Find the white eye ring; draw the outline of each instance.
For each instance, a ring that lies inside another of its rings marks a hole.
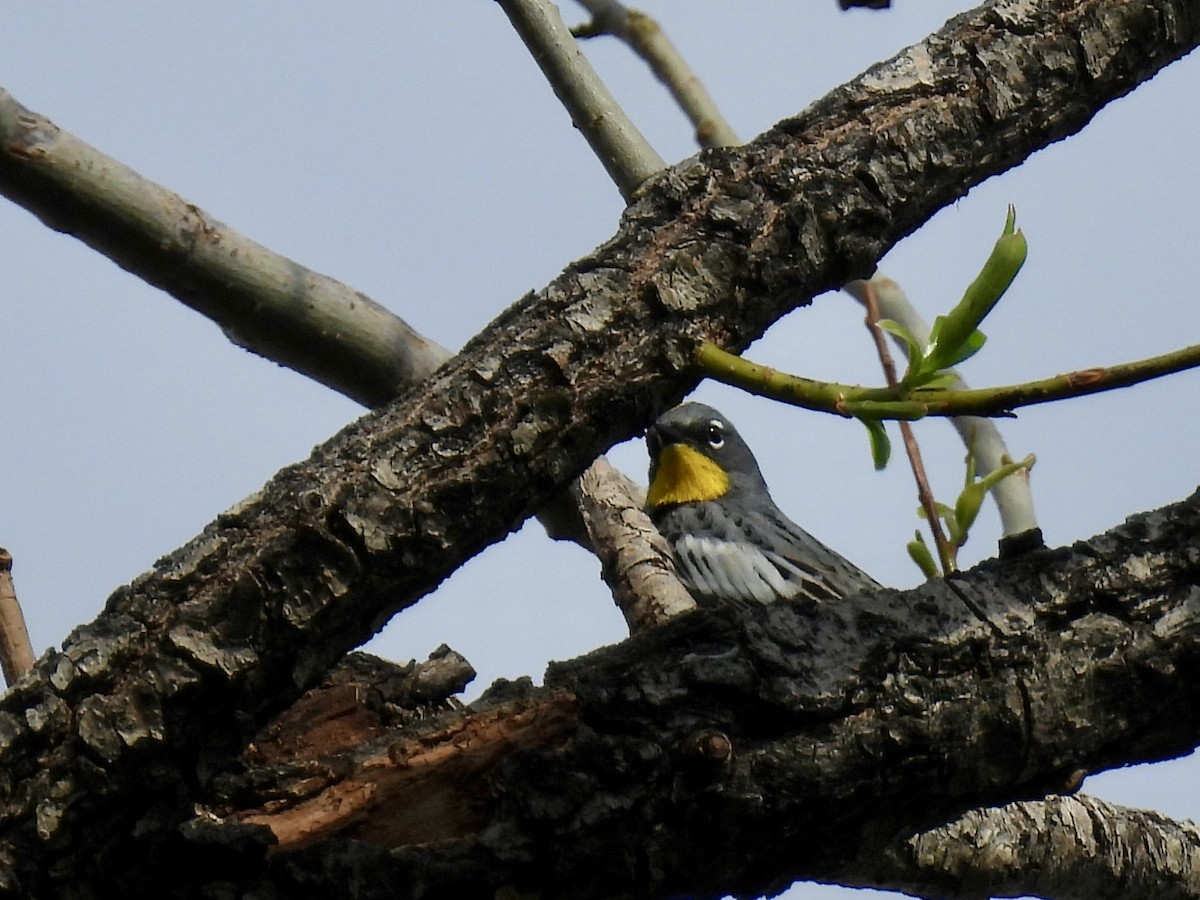
[[[723,432],[724,430],[724,423],[720,420],[713,419],[709,422],[706,436],[708,445],[714,449],[719,449],[724,446],[725,440]]]

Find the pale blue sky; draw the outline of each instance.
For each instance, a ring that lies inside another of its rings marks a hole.
[[[614,233],[621,201],[494,3],[219,4],[74,4],[44,2],[11,8],[0,36],[0,84],[18,100],[262,243],[363,290],[445,345],[457,347],[511,302]],[[353,402],[232,346],[212,324],[9,203],[1,200],[0,382],[7,388],[0,467],[0,544],[14,553],[17,584],[39,652],[97,614],[109,593],[360,413]],[[882,265],[931,316],[955,301],[991,246],[1011,201],[1031,242],[1030,262],[986,327],[991,343],[963,372],[979,387],[1146,356],[1200,340],[1194,217],[1200,201],[1192,157],[1200,138],[1196,102],[1200,62],[1188,58],[1101,114],[1084,134],[1039,153],[1022,169],[986,183],[894,250]],[[969,3],[899,0],[891,13],[840,13],[833,2],[675,2],[647,3],[693,63],[740,134],[748,139],[876,61],[919,39]],[[573,546],[551,544],[534,524],[467,565],[415,610],[401,614],[370,648],[392,658],[422,657],[443,640],[467,655],[481,673],[472,695],[497,676],[541,675],[546,661],[580,654],[624,635],[592,558]],[[1066,544],[1111,527],[1130,513],[1184,497],[1196,487],[1195,373],[1127,391],[1024,412],[1003,427],[1015,454],[1038,454],[1033,486],[1049,543]],[[916,524],[914,493],[902,465],[874,474],[860,426],[704,386],[697,395],[728,413],[755,449],[779,504],[813,532],[886,582],[906,587],[919,581],[902,548]],[[855,305],[831,294],[779,324],[748,355],[802,374],[870,383],[880,380]],[[673,161],[694,153],[689,127],[654,80],[618,43],[602,40],[585,48],[660,154]],[[1129,804],[1200,818],[1196,763],[1185,761],[1089,780],[1086,789]],[[920,426],[941,495],[953,495],[963,454],[944,424]],[[971,561],[993,553],[998,526],[989,510],[965,553]],[[616,450],[617,463],[644,479],[645,453],[639,443]],[[791,898],[838,896],[845,892],[801,885]]]

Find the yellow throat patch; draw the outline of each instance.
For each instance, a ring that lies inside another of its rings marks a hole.
[[[693,448],[683,444],[675,443],[662,448],[659,455],[654,479],[648,489],[646,503],[652,507],[663,505],[709,501],[719,498],[729,490],[730,484],[729,477],[719,465]]]

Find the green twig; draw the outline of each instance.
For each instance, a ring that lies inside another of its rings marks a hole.
[[[899,425],[905,449],[915,481],[919,501],[924,512],[937,550],[943,573],[948,574],[955,570],[955,559],[953,550],[937,514],[936,504],[918,444],[911,423],[900,420]],[[895,364],[889,351],[884,331],[879,327],[880,316],[878,299],[873,288],[868,284],[865,293],[867,313],[866,324],[874,342],[886,380],[893,388],[898,382]]]
[[[745,360],[705,341],[696,351],[694,361],[705,376],[768,398],[809,409],[833,413],[847,417],[866,414],[876,418],[915,420],[927,415],[942,416],[974,415],[991,417],[1012,415],[1013,409],[1121,388],[1200,366],[1200,344],[1139,361],[1080,370],[1032,382],[989,388],[962,390],[909,390],[901,388],[869,387],[818,381],[792,375]]]
[[[877,272],[870,280],[849,282],[844,289],[865,307],[868,290],[874,294],[882,317],[897,323],[923,348],[929,343],[930,329],[917,312],[900,286],[893,280]],[[989,492],[999,511],[1004,538],[1035,532],[1038,526],[1030,480],[1023,472],[1002,480]],[[969,451],[973,453],[982,471],[989,472],[1003,465],[1004,459],[1013,457],[995,421],[979,416],[954,416],[951,422]],[[970,386],[952,369],[956,382],[945,387],[955,390],[967,390]],[[908,343],[897,340],[902,349],[908,350]]]

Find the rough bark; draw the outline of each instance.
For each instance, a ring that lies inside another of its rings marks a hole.
[[[959,820],[897,843],[884,853],[860,860],[847,882],[859,883],[868,872],[871,884],[887,884],[924,897],[960,900],[1027,896],[1052,897],[1058,900],[1122,900],[1134,896],[1168,900],[1200,897],[1200,828],[1190,822],[1176,822],[1156,812],[1124,808],[1092,797],[1052,795],[1043,801],[1015,803],[970,811]]]
[[[277,785],[304,772],[306,791],[281,799],[242,792],[243,806],[229,820],[270,826],[279,846],[253,887],[288,894],[351,877],[358,897],[490,897],[502,884],[548,897],[713,897],[771,892],[801,877],[909,889],[927,896],[970,897],[1035,893],[1058,897],[1120,896],[1122,891],[1194,897],[1200,887],[1189,867],[1200,847],[1195,828],[1089,800],[1064,798],[962,814],[1009,800],[1075,791],[1089,770],[1186,753],[1200,742],[1200,552],[1199,494],[1068,549],[1043,551],[908,592],[883,591],[824,606],[763,608],[743,617],[696,612],[620,645],[550,669],[544,689],[499,689],[468,711],[381,733],[319,759],[291,756],[284,771],[266,779],[254,771],[227,782]]]
[[[205,871],[231,853],[202,825],[189,826],[194,803],[254,733],[395,612],[432,590],[460,562],[517,525],[609,445],[630,435],[692,384],[687,362],[700,339],[740,349],[785,311],[868,270],[890,246],[973,185],[1086,124],[1098,107],[1128,91],[1200,41],[1200,17],[1193,2],[1051,2],[991,3],[740,149],[704,155],[672,169],[646,187],[611,241],[511,308],[424,386],[342,432],[112,598],[97,622],[79,629],[0,701],[0,885],[38,896],[137,895],[157,880]],[[866,720],[848,723],[825,750],[844,766],[846,793],[816,786],[779,754],[760,755],[752,773],[764,785],[801,791],[777,805],[797,821],[741,859],[765,866],[823,811],[833,816],[884,778],[877,829],[895,821],[887,786],[933,791],[934,808],[946,807],[946,791],[927,770],[869,768],[859,740],[889,761],[903,757],[907,731],[880,733]],[[796,709],[801,719],[835,701],[821,692],[834,678],[760,647],[758,663],[784,680],[751,684],[767,693],[748,701],[736,666],[722,675],[736,682],[686,699],[674,720],[676,741],[694,721],[726,720],[760,734],[801,681],[817,691]],[[724,846],[713,813],[773,814],[776,807],[738,781],[682,821],[668,818],[640,830],[648,849],[625,861],[668,885],[678,864],[717,857]],[[956,770],[950,785],[974,802],[1038,789],[1069,760],[1015,763],[1004,740],[982,741],[968,772]],[[648,637],[655,652],[672,640],[733,649],[760,630],[792,632],[807,613],[780,611],[746,631],[705,617]],[[395,857],[415,891],[439,877],[469,878],[478,856],[438,857],[428,848]],[[638,661],[560,670],[558,683],[578,696],[611,691]],[[638,742],[592,746],[606,768],[663,773]],[[1021,734],[1023,706],[1010,690],[960,703],[964,715],[991,700],[1012,715],[1011,733]],[[1147,754],[1178,752],[1189,724],[1174,715]],[[558,785],[544,785],[535,758],[515,769],[548,804]],[[833,847],[855,829],[835,816],[816,845]],[[779,747],[806,761],[818,746],[807,735]],[[526,856],[555,851],[554,832],[533,830],[548,846],[521,848]],[[612,826],[603,789],[585,808]],[[1070,728],[1069,707],[1033,721]],[[752,883],[788,876],[777,867],[759,869]],[[346,846],[344,866],[352,869],[361,845]],[[715,874],[716,862],[700,862],[692,876]],[[904,678],[905,654],[896,654],[894,678]],[[1134,684],[1153,672],[1118,672]],[[1097,736],[1121,723],[1102,719]],[[646,715],[652,702],[621,715]],[[504,802],[523,803],[524,786]],[[248,873],[222,869],[234,883]]]

